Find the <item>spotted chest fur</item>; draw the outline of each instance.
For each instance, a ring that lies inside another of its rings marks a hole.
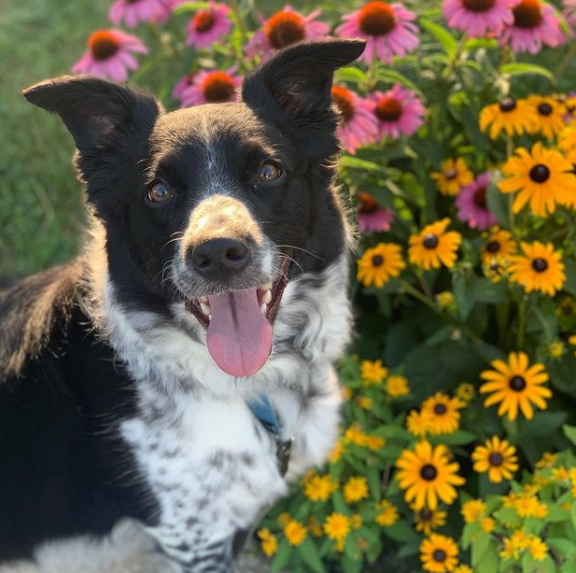
[[[274,351],[264,368],[249,379],[235,379],[218,369],[205,351],[203,330],[177,305],[172,309],[176,320],[171,322],[149,313],[127,313],[117,306],[110,285],[105,293],[106,311],[110,340],[137,383],[139,416],[123,422],[120,432],[136,456],[140,474],[150,488],[160,508],[157,523],[146,528],[168,555],[188,571],[231,571],[232,541],[236,532],[250,528],[260,513],[287,490],[287,481],[295,478],[308,468],[322,463],[333,446],[339,422],[340,391],[332,365],[348,340],[350,319],[346,291],[347,264],[343,258],[320,276],[302,276],[288,285],[276,322]],[[280,419],[283,439],[294,437],[293,453],[285,480],[278,471],[275,438],[255,418],[246,403],[265,392]]]

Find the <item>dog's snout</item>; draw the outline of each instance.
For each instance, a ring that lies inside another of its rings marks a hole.
[[[190,255],[191,262],[195,270],[204,277],[210,280],[219,280],[226,279],[241,271],[248,265],[250,258],[250,249],[246,244],[238,240],[223,238],[217,238],[205,242],[190,249]]]

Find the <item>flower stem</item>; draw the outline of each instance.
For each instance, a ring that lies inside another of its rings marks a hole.
[[[526,316],[527,304],[526,297],[523,295],[518,304],[517,342],[517,350],[524,350],[525,340]]]

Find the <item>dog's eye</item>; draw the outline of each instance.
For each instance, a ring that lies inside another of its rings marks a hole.
[[[263,182],[269,182],[278,179],[283,173],[282,169],[279,164],[272,161],[264,161],[260,166],[258,172],[258,179]]]
[[[160,182],[156,182],[151,185],[148,191],[147,197],[150,202],[159,203],[166,202],[174,196],[170,191],[167,186]]]

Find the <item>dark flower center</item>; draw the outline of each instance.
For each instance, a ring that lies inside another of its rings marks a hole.
[[[540,0],[522,0],[517,6],[513,8],[514,24],[517,27],[525,29],[537,28],[542,23],[544,19]]]
[[[446,559],[447,555],[445,551],[440,549],[436,549],[433,554],[433,558],[436,562],[443,563]]]
[[[423,238],[423,243],[424,247],[431,250],[436,248],[438,246],[439,240],[437,236],[433,234],[428,234]]]
[[[461,0],[464,7],[473,12],[484,12],[489,10],[495,6],[496,0]]]
[[[215,20],[214,16],[212,12],[208,10],[200,10],[195,16],[193,20],[193,28],[198,32],[206,32],[211,29],[214,24]]]
[[[392,97],[384,97],[376,104],[375,112],[376,116],[382,121],[387,122],[393,122],[398,120],[402,115],[403,107],[400,101]]]
[[[370,214],[375,212],[378,208],[378,204],[368,193],[364,192],[360,192],[358,195],[358,199],[359,205],[358,209],[359,213],[364,214]]]
[[[433,515],[432,511],[426,508],[420,511],[420,518],[422,521],[427,522],[431,520]]]
[[[486,250],[491,253],[496,253],[500,251],[501,247],[500,243],[495,240],[491,240],[486,246]]]
[[[287,46],[305,39],[306,33],[304,18],[298,14],[291,12],[279,12],[271,17],[266,23],[264,27],[264,32],[270,45],[275,49],[281,49]]]
[[[506,98],[499,102],[500,111],[504,112],[508,112],[512,111],[516,109],[517,105],[515,100],[511,98]]]
[[[354,101],[350,92],[350,91],[343,87],[339,86],[332,87],[332,98],[336,104],[345,124],[350,121],[355,117],[355,110]]]
[[[375,267],[381,267],[384,262],[384,260],[382,256],[381,255],[377,255],[372,258],[372,265]]]
[[[434,408],[434,410],[435,414],[440,415],[442,415],[446,413],[447,412],[447,408],[446,405],[442,404],[436,404]]]
[[[519,392],[523,391],[526,387],[526,382],[525,380],[522,376],[516,375],[510,379],[509,383],[509,387],[513,390],[517,392]]]
[[[498,467],[502,465],[504,460],[502,454],[501,454],[497,452],[494,452],[489,455],[489,464],[495,467]]]
[[[422,478],[426,481],[431,481],[435,480],[438,474],[437,470],[434,466],[430,464],[425,464],[421,469],[420,474]]]
[[[544,183],[548,180],[550,176],[550,172],[549,168],[545,165],[541,164],[537,164],[530,169],[529,175],[533,182],[541,184]]]
[[[219,103],[228,101],[233,97],[235,90],[235,86],[233,80],[228,73],[216,71],[218,72],[213,72],[204,80],[203,87],[203,92],[206,99],[209,103]]]
[[[547,103],[543,103],[538,106],[538,111],[541,115],[546,116],[548,116],[552,114],[553,110],[552,106]]]
[[[120,48],[120,42],[115,34],[112,32],[104,30],[100,30],[93,33],[88,40],[88,46],[95,60],[100,61],[107,60],[116,54]]]
[[[365,34],[373,36],[383,36],[390,32],[396,26],[396,18],[393,8],[387,2],[379,1],[373,1],[365,5],[360,11],[358,18],[359,27]]]
[[[532,261],[532,267],[536,272],[540,273],[544,272],[548,269],[549,265],[547,260],[543,258],[537,258]]]
[[[487,186],[483,186],[478,188],[475,192],[473,197],[473,201],[476,206],[481,209],[486,210],[487,206],[486,200],[487,190]]]

